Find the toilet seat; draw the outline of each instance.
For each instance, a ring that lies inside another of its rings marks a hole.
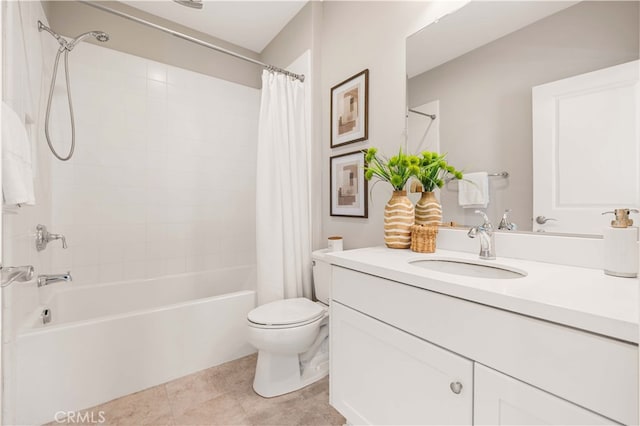
[[[286,299],[268,303],[258,307],[249,312],[248,317],[249,325],[254,327],[263,328],[284,328],[299,327],[314,322],[323,318],[328,311],[320,305],[313,302],[305,298],[295,298],[293,299]]]

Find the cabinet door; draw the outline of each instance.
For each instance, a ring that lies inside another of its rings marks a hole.
[[[579,406],[482,365],[476,363],[474,371],[474,424],[481,425],[588,425],[619,424],[611,420],[598,415]]]
[[[345,416],[350,424],[402,425],[453,424],[460,425],[472,423],[473,362],[335,302],[331,302],[331,324],[330,397],[332,405]]]

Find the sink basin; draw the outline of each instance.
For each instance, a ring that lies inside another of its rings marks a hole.
[[[432,258],[430,259],[422,259],[409,262],[411,265],[439,272],[457,275],[491,279],[513,279],[525,277],[528,273],[506,265],[483,263],[478,261],[449,258]]]

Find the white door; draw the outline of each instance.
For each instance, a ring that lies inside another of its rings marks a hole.
[[[474,370],[474,425],[604,425],[619,424],[615,422],[532,386],[491,369],[476,363]]]
[[[627,63],[538,86],[532,89],[533,113],[533,230],[538,231],[601,234],[612,218],[600,213],[617,208],[638,208],[640,204],[640,126],[638,119],[640,108],[639,61]],[[552,218],[545,223],[544,218]]]
[[[331,404],[353,424],[396,425],[470,425],[472,421],[473,362],[333,301],[331,306],[330,381],[330,392]]]

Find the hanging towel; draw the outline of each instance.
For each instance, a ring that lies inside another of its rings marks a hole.
[[[31,143],[23,122],[11,107],[3,101],[1,117],[2,155],[2,190],[5,205],[31,205],[35,204],[33,174],[31,150]]]
[[[489,202],[489,197],[488,172],[476,172],[474,173],[464,173],[464,180],[458,180],[458,201],[460,206],[464,208],[486,208]]]

